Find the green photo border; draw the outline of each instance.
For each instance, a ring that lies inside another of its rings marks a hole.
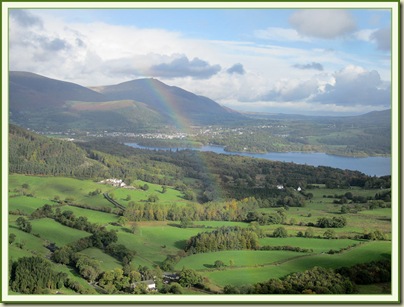
[[[345,0],[329,1],[303,1],[299,2],[283,1],[256,1],[252,2],[242,1],[223,2],[209,1],[178,1],[174,2],[165,0],[156,2],[142,2],[138,1],[116,2],[101,1],[97,2],[38,2],[2,1],[2,108],[1,112],[2,124],[2,210],[3,216],[8,216],[7,206],[8,202],[8,87],[8,9],[13,8],[95,8],[100,9],[105,7],[126,8],[172,8],[176,9],[185,8],[240,8],[244,9],[253,8],[271,9],[284,7],[291,8],[380,8],[392,9],[392,55],[391,59],[392,101],[392,203],[392,232],[393,236],[392,249],[393,264],[397,269],[393,269],[392,295],[297,295],[282,297],[275,295],[216,295],[208,296],[186,295],[95,295],[82,295],[78,296],[66,295],[8,295],[8,250],[7,245],[8,219],[2,218],[2,273],[1,285],[2,293],[1,302],[8,304],[141,304],[169,304],[173,305],[186,304],[303,304],[401,304],[401,256],[401,233],[402,229],[401,220],[402,213],[401,206],[401,135],[402,125],[401,118],[402,114],[401,103],[401,56],[401,12],[400,1],[359,1],[353,2]]]

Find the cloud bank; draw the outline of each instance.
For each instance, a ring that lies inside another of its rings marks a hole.
[[[337,37],[343,36],[354,31],[356,28],[356,24],[354,18],[348,11],[339,9],[306,9],[298,11],[291,16],[289,20],[290,23],[298,33],[304,36],[315,37],[325,39],[333,39]]]

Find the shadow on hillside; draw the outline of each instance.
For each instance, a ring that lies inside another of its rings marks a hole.
[[[180,224],[172,223],[167,223],[168,226],[177,227],[177,228],[181,228],[181,225]]]
[[[391,259],[391,254],[385,253],[381,254],[382,257],[389,259]]]
[[[176,241],[174,244],[175,247],[183,250],[186,246],[187,241],[185,240],[178,240],[180,241]]]

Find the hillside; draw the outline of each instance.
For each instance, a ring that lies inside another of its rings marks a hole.
[[[125,82],[117,85],[107,86],[94,88],[110,100],[114,100],[131,99],[144,102],[154,109],[162,113],[171,119],[175,124],[180,125],[186,124],[187,122],[192,123],[208,124],[214,122],[221,122],[231,120],[241,119],[243,117],[236,112],[222,107],[211,99],[203,96],[199,96],[175,86],[169,86],[155,79],[142,79]]]
[[[390,290],[392,221],[390,180],[388,176],[378,178],[327,167],[316,167],[241,157],[189,151],[153,151],[136,149],[105,139],[77,143],[44,137],[12,125],[9,129],[10,169],[8,180],[8,242],[6,252],[9,262],[9,294],[47,294],[47,300],[52,299],[51,294],[75,295],[80,294],[118,295],[137,294],[273,294],[327,293],[344,294],[386,294]],[[122,178],[129,186],[116,186],[100,183],[101,178]],[[154,288],[151,292],[145,284],[153,278]],[[283,286],[292,279],[294,288]],[[373,288],[356,288],[371,283]],[[117,203],[108,202],[106,195]],[[285,188],[277,189],[280,182]],[[342,280],[342,286],[334,286]]]
[[[244,117],[233,111],[222,107],[214,101],[202,96],[198,96],[177,87],[172,87],[154,79],[143,79],[97,88],[97,91],[73,83],[47,78],[33,73],[10,71],[9,101],[11,122],[25,127],[41,131],[64,131],[68,130],[95,131],[129,131],[161,127],[172,125],[182,128],[191,125],[220,123],[237,120]]]
[[[73,143],[65,140],[53,139],[38,135],[23,129],[14,125],[9,125],[9,173],[15,173],[37,175],[69,176],[76,177],[91,177],[96,174],[103,173],[106,168],[96,161],[86,158],[86,152],[78,147]]]

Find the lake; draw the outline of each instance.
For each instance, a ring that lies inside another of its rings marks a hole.
[[[391,175],[391,157],[366,157],[362,158],[338,156],[321,153],[296,152],[276,153],[262,153],[264,154],[237,152],[226,152],[223,147],[207,145],[197,148],[192,148],[192,150],[205,151],[211,151],[219,154],[238,155],[264,159],[275,161],[288,162],[292,162],[298,164],[305,164],[315,166],[327,166],[341,169],[356,170],[371,176],[376,176]],[[136,148],[154,150],[177,150],[177,148],[167,148],[147,147],[141,146],[135,143],[126,143],[124,144]],[[178,150],[184,150],[190,148],[178,148]]]

